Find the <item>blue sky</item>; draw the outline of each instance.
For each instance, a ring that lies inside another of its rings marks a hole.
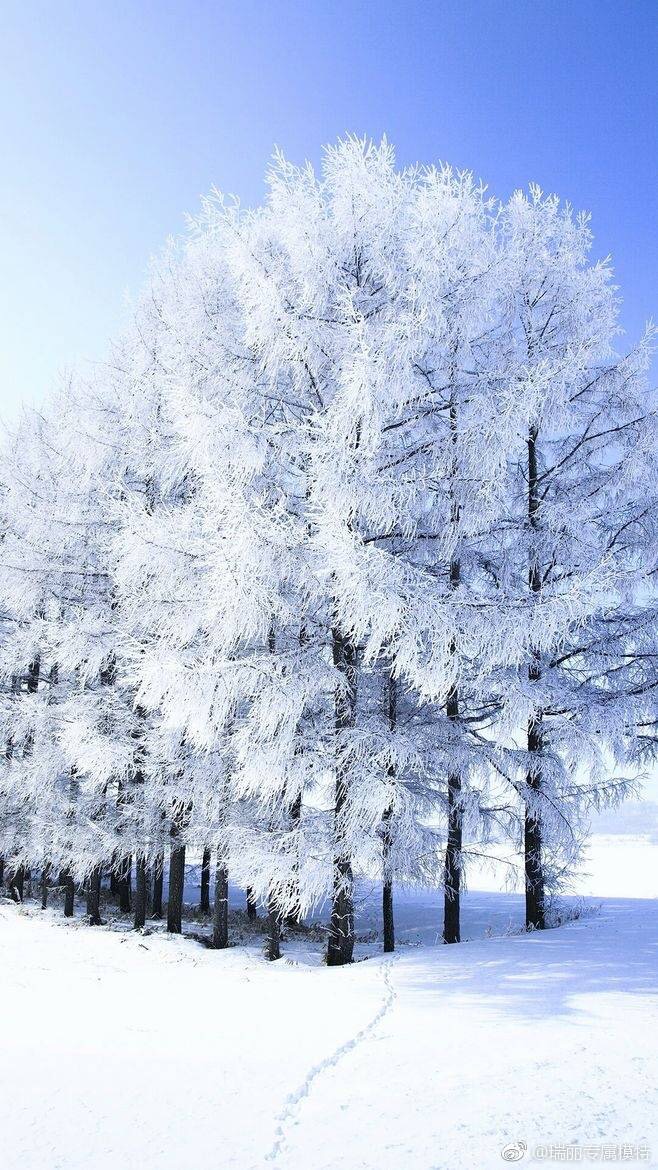
[[[592,212],[596,254],[612,253],[624,298],[623,322],[633,339],[658,308],[658,0],[214,0],[86,0],[4,0],[0,20],[3,61],[0,76],[0,229],[3,278],[0,284],[0,414],[11,420],[22,400],[41,400],[62,370],[84,359],[99,358],[124,317],[126,293],[138,291],[148,260],[213,183],[250,204],[262,198],[264,171],[275,143],[296,161],[319,160],[321,145],[349,131],[391,139],[401,163],[444,160],[473,170],[501,197],[532,180]]]

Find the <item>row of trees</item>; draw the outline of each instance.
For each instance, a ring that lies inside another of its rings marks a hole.
[[[154,266],[130,328],[92,378],[69,380],[45,412],[27,411],[2,458],[2,771],[0,775],[0,852],[13,876],[27,866],[87,883],[96,921],[101,868],[111,867],[120,886],[134,863],[136,925],[144,924],[148,872],[158,887],[169,854],[169,929],[180,930],[186,848],[215,858],[215,945],[227,945],[228,873],[269,909],[271,957],[278,955],[280,923],[331,900],[328,963],[350,962],[354,943],[353,886],[358,874],[382,876],[385,949],[393,949],[393,882],[430,882],[445,889],[445,942],[459,941],[460,886],[467,854],[504,835],[516,843],[525,878],[527,926],[544,928],[547,891],[558,888],[575,865],[591,809],[623,798],[638,767],[655,751],[656,413],[646,382],[653,330],[630,352],[616,352],[618,300],[607,261],[591,263],[588,220],[535,188],[498,204],[471,177],[446,167],[397,171],[391,147],[349,139],[326,151],[321,176],[275,157],[265,206],[249,212],[213,193],[183,240],[171,243]]]

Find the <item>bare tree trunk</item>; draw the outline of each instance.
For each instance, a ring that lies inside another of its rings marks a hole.
[[[460,942],[461,856],[463,840],[462,835],[461,778],[457,773],[449,776],[448,787],[448,838],[445,857],[444,880],[444,918],[443,941],[448,944]]]
[[[246,892],[246,906],[247,916],[250,921],[256,920],[258,917],[257,904],[253,896],[253,892],[251,887],[247,887]]]
[[[210,848],[206,847],[203,852],[201,872],[200,905],[200,909],[202,913],[209,913],[210,909],[210,876],[211,854]]]
[[[68,918],[74,916],[75,886],[74,880],[72,874],[66,870],[64,877],[64,888],[65,892],[64,911],[64,916]]]
[[[21,865],[16,868],[11,877],[9,887],[11,895],[15,902],[22,903],[24,899],[25,866]]]
[[[48,896],[48,886],[51,868],[50,863],[45,863],[42,869],[41,878],[41,908],[45,910],[47,908]]]
[[[281,951],[280,944],[281,936],[280,915],[274,899],[271,895],[268,899],[268,940],[266,952],[266,956],[269,961],[273,961],[278,960],[281,956]]]
[[[147,875],[146,860],[143,853],[137,853],[135,861],[135,887],[134,910],[134,929],[140,929],[145,927],[147,906]]]
[[[389,858],[392,840],[390,829],[390,810],[386,810],[384,816],[383,839],[383,856],[384,876],[382,892],[383,938],[383,949],[385,953],[395,952],[394,914],[393,901],[393,882],[389,867]]]
[[[117,889],[119,901],[119,908],[122,913],[130,913],[132,908],[132,855],[126,857],[121,859],[117,876]]]
[[[451,774],[448,781],[448,836],[445,859],[444,882],[444,918],[443,939],[446,944],[460,943],[461,860],[463,840],[463,811],[461,803],[461,778],[459,773]],[[446,706],[446,711],[449,719],[456,720],[459,715],[459,701],[456,686],[451,691]]]
[[[295,908],[285,916],[285,925],[293,929],[301,924],[303,920],[301,912],[298,868],[298,858],[295,858],[294,871],[291,881],[291,894],[295,904]],[[302,795],[300,792],[290,805],[289,813],[291,830],[298,828],[301,819],[302,805]]]
[[[23,902],[24,884],[24,866],[19,866],[11,875],[8,884],[9,893],[13,901],[19,904]]]
[[[461,800],[461,777],[457,772],[448,776],[448,832],[444,868],[444,916],[443,939],[446,944],[460,943],[461,870],[463,837],[463,812]],[[450,411],[450,423],[453,452],[451,483],[451,524],[456,528],[460,518],[460,508],[452,489],[457,470],[458,421],[456,402],[451,396]],[[459,694],[456,684],[451,687],[446,703],[446,715],[453,724],[459,719]],[[457,589],[461,580],[461,561],[455,556],[450,562],[449,581],[451,590]],[[450,655],[453,660],[457,652],[457,647],[453,639],[450,646]]]
[[[542,859],[542,834],[539,816],[527,804],[524,820],[525,889],[526,899],[526,929],[545,929],[545,888]],[[529,789],[533,792],[540,792],[542,783],[541,758],[543,743],[540,717],[529,721],[528,728],[528,752],[537,760],[529,768],[526,780]]]
[[[163,915],[163,886],[164,864],[164,852],[160,851],[156,856],[153,863],[152,897],[151,902],[151,914],[154,919],[162,919]]]
[[[178,829],[172,826],[171,834],[172,840],[170,852],[169,875],[169,887],[167,909],[167,930],[172,933],[182,933],[182,914],[184,891],[185,861],[185,845],[181,843]]]
[[[528,770],[526,781],[529,792],[524,819],[524,844],[526,911],[526,929],[545,929],[545,886],[542,859],[542,837],[541,822],[535,799],[536,794],[541,793],[542,781],[541,757],[543,752],[542,713],[537,711],[529,719],[527,731],[527,746],[532,762]],[[538,530],[540,501],[537,451],[538,429],[533,426],[529,430],[528,445],[528,514],[529,524],[532,534]],[[542,580],[537,551],[533,548],[531,552],[528,581],[530,590],[534,595],[541,592]],[[528,669],[528,678],[531,683],[541,679],[541,664],[539,651],[533,651],[533,660]]]
[[[89,921],[89,925],[94,926],[103,925],[100,913],[101,866],[96,866],[89,875],[87,883],[86,904],[86,911]]]
[[[390,803],[384,812],[382,820],[382,858],[383,878],[382,901],[384,952],[389,954],[395,950],[393,895],[393,878],[391,868],[391,853],[393,841],[392,830],[392,807]],[[391,667],[386,682],[385,710],[389,731],[394,731],[397,725],[397,683]],[[395,765],[391,762],[388,769],[389,780],[394,781],[396,773]]]
[[[2,886],[4,882],[4,871],[5,865],[4,856],[0,855],[0,886]]]
[[[343,676],[345,686],[337,688],[335,700],[335,728],[337,737],[334,824],[334,884],[327,956],[327,964],[331,966],[351,963],[353,956],[354,936],[353,874],[349,848],[345,840],[345,823],[349,794],[349,779],[340,737],[355,726],[356,716],[357,652],[353,642],[336,627],[333,631],[333,663]]]
[[[229,946],[228,929],[228,871],[218,848],[217,855],[215,877],[214,910],[213,923],[213,946],[217,949],[225,949]]]

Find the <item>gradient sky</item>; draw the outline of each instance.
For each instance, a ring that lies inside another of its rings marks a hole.
[[[622,320],[632,340],[658,306],[658,0],[238,0],[4,0],[0,8],[0,155],[3,176],[0,188],[0,415],[11,420],[23,400],[40,401],[63,369],[77,362],[102,357],[107,340],[126,317],[126,294],[138,292],[148,260],[213,184],[251,204],[262,197],[264,172],[275,143],[295,161],[319,160],[322,145],[349,131],[392,140],[401,164],[442,160],[476,171],[501,198],[532,180],[592,212],[596,255],[612,253],[625,302]]]

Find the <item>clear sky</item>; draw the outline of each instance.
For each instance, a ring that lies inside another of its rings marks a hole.
[[[137,292],[150,255],[183,226],[183,212],[196,210],[199,196],[214,184],[252,204],[263,194],[263,175],[275,143],[295,161],[319,160],[321,145],[348,131],[388,137],[396,145],[399,163],[444,160],[475,171],[501,197],[532,180],[592,212],[597,254],[612,253],[625,301],[623,321],[633,339],[649,316],[658,317],[658,0],[130,0],[4,0],[0,7],[0,257],[0,414],[11,419],[21,400],[41,400],[62,370],[80,360],[102,357],[107,339],[121,326],[128,292]]]

